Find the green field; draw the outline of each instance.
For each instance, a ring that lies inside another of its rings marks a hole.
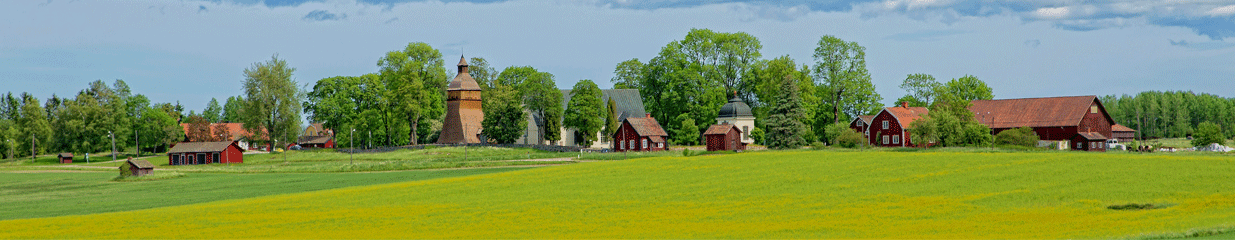
[[[1061,152],[961,152],[950,150],[911,152],[879,151],[810,151],[760,152],[692,157],[662,157],[617,161],[591,162],[496,173],[227,200],[122,212],[0,221],[0,238],[1053,238],[1119,238],[1178,237],[1192,231],[1222,234],[1235,228],[1235,157],[1228,155],[1189,155]],[[1113,210],[1108,207],[1131,204],[1152,204],[1151,209]],[[192,173],[187,177],[161,181],[185,181],[205,177]]]

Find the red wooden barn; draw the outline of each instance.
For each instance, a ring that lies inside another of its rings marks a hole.
[[[615,143],[612,143],[614,151],[661,151],[666,150],[668,146],[666,139],[668,135],[663,129],[656,119],[652,118],[650,114],[646,114],[646,116],[641,118],[633,117],[628,117],[622,122],[620,127],[614,134]]]
[[[735,125],[726,123],[724,124],[716,124],[711,126],[705,131],[704,135],[707,151],[744,151],[747,144],[741,141],[742,135],[742,131]]]
[[[60,161],[60,163],[72,163],[73,161],[74,155],[71,153],[61,153],[57,155],[57,156]]]
[[[1112,134],[1113,119],[1109,115],[1100,101],[1096,96],[1072,96],[1066,97],[1032,98],[996,100],[974,100],[969,110],[973,112],[977,121],[991,128],[994,135],[1002,131],[1022,127],[1029,127],[1033,129],[1042,141],[1051,141],[1075,150],[1094,151],[1105,151],[1105,142]]]
[[[855,131],[864,135],[869,135],[869,127],[875,115],[860,115],[852,120],[849,127]]]
[[[235,141],[223,141],[219,142],[182,142],[175,145],[168,152],[169,160],[168,165],[188,165],[199,164],[222,163],[243,163],[243,151]]]
[[[333,136],[303,136],[299,137],[297,141],[294,145],[298,145],[304,148],[334,148],[335,144]]]
[[[1130,128],[1119,124],[1112,125],[1112,137],[1116,139],[1120,142],[1130,142],[1135,140],[1136,130]]]
[[[866,135],[869,141],[872,146],[894,147],[904,147],[917,146],[911,143],[909,127],[911,123],[923,117],[928,113],[928,109],[924,107],[908,107],[907,103],[902,103],[901,106],[885,108],[873,117],[867,129],[869,133]]]

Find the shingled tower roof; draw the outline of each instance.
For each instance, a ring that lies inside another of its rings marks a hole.
[[[478,91],[481,90],[477,82],[470,76],[469,71],[469,66],[465,58],[466,57],[461,56],[460,60],[457,66],[458,68],[458,72],[456,76],[450,81],[448,87],[447,91],[460,90],[474,90]]]

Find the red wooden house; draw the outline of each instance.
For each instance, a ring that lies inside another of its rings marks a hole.
[[[320,123],[314,123],[309,125],[295,143],[288,145],[289,149],[291,145],[298,145],[303,148],[335,148],[335,142],[333,136],[334,134],[333,130],[327,129]]]
[[[875,115],[860,115],[852,120],[849,127],[855,131],[864,135],[869,135],[869,127]]]
[[[629,117],[622,122],[620,127],[614,134],[614,141],[611,146],[614,151],[662,151],[668,148],[667,140],[668,135],[663,129],[656,119],[652,118],[650,114],[646,114],[643,118]]]
[[[61,164],[62,163],[72,163],[73,161],[74,155],[71,153],[61,153],[57,155],[57,156]]]
[[[969,110],[973,112],[977,121],[991,128],[994,135],[1002,131],[1015,128],[1028,127],[1032,128],[1044,143],[1055,142],[1074,150],[1095,151],[1105,151],[1105,142],[1112,134],[1113,120],[1106,111],[1104,106],[1096,96],[1073,96],[1067,97],[1032,98],[996,100],[974,100]]]
[[[1112,125],[1112,137],[1116,139],[1120,142],[1130,142],[1135,140],[1136,130],[1130,128],[1119,124],[1114,124],[1116,125]]]
[[[704,135],[707,151],[744,151],[747,144],[741,141],[742,135],[742,131],[735,125],[726,123],[724,124],[716,124],[711,126],[705,131]]]
[[[911,123],[923,117],[928,113],[928,109],[924,107],[908,107],[907,103],[902,103],[901,106],[885,108],[873,117],[868,127],[866,136],[872,146],[895,147],[906,147],[917,146],[911,143],[909,127]]]
[[[222,163],[243,163],[243,149],[239,147],[236,141],[223,141],[219,142],[181,142],[172,147],[168,152],[169,165],[188,165],[199,164]]]

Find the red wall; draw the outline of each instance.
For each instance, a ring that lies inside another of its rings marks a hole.
[[[707,151],[728,151],[745,150],[745,144],[741,142],[741,136],[739,131],[735,130],[731,130],[724,134],[714,134],[705,136],[706,142],[706,147]]]
[[[642,141],[649,138],[647,137],[638,135],[629,123],[624,121],[619,129],[615,134],[615,140],[611,148],[615,151],[619,152],[630,151],[662,151],[668,148],[668,143],[665,143],[663,147],[656,147],[654,143],[649,139],[647,148],[642,147]],[[621,145],[616,141],[623,141],[629,144],[630,140],[634,140],[634,146],[627,145],[620,149]]]
[[[913,146],[910,141],[909,132],[902,130],[904,129],[895,117],[886,111],[882,111],[874,117],[869,128],[870,134],[867,136],[872,146],[894,147],[909,146]],[[893,143],[893,136],[901,136],[902,138],[900,143]],[[889,136],[889,143],[884,145],[882,140],[883,136]],[[889,129],[883,129],[883,121],[889,121]]]
[[[864,131],[866,126],[864,123],[864,125],[860,127],[857,125],[859,122],[863,122],[860,120],[854,120],[856,121],[851,121],[850,125],[848,126],[856,132],[860,133],[864,133]]]

